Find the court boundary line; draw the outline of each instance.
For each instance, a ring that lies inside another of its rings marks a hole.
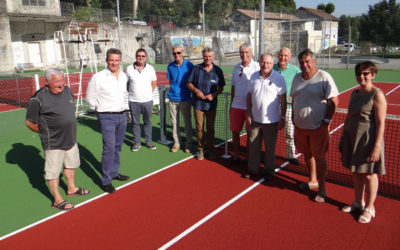
[[[61,215],[68,212],[69,211],[59,211],[57,213],[47,217],[16,230],[12,232],[0,237],[0,241],[4,240],[10,237],[29,229]],[[127,186],[134,184],[144,179],[146,179],[154,175],[164,171],[190,159],[194,158],[194,154],[172,164],[166,166],[160,169],[127,183],[116,188],[116,190],[119,190],[126,187]],[[91,202],[101,198],[102,197],[106,195],[111,195],[111,194],[104,192],[100,194],[99,195],[92,198],[76,205],[74,209],[78,208]]]

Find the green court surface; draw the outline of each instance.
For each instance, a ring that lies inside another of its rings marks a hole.
[[[38,135],[28,130],[24,124],[26,109],[18,110],[0,113],[0,127],[1,131],[0,142],[0,188],[3,192],[0,213],[0,237],[50,216],[59,211],[50,207],[52,200],[51,194],[43,177],[43,167],[44,161],[43,152]],[[68,197],[67,199],[76,205],[104,193],[99,186],[100,182],[102,142],[97,120],[88,118],[78,118],[78,140],[81,157],[81,167],[77,169],[75,179],[78,186],[91,190],[91,194],[85,197]],[[169,147],[156,143],[157,150],[151,150],[143,147],[137,152],[131,152],[130,147],[132,143],[132,134],[129,122],[125,140],[121,154],[121,173],[128,175],[134,180],[181,160],[191,155],[181,152],[169,153]],[[328,70],[332,74],[341,92],[356,85],[353,70]],[[380,70],[375,80],[385,82],[398,82],[399,71]],[[158,115],[153,115],[153,139],[155,143],[160,137],[159,133],[160,119]],[[224,119],[223,112],[225,105],[224,101],[219,101],[219,110],[217,123],[222,124]],[[221,126],[216,132],[217,142],[222,142],[225,136]],[[228,75],[232,74],[233,66],[223,66],[224,73]],[[66,184],[63,176],[61,183],[61,192],[65,198]],[[227,77],[224,92],[230,92],[230,77]],[[167,65],[157,65],[157,71],[165,71]],[[128,182],[114,182],[115,186],[119,186]],[[166,129],[170,132],[170,126]]]

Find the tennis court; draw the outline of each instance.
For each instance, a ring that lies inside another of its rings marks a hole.
[[[10,131],[7,136],[12,139],[3,139],[0,148],[6,152],[0,162],[6,162],[0,173],[3,178],[0,188],[7,191],[2,204],[0,235],[0,248],[5,249],[39,248],[44,249],[97,248],[134,249],[175,248],[179,249],[196,248],[264,248],[285,249],[289,248],[312,249],[320,248],[367,249],[377,248],[394,249],[399,245],[398,232],[400,219],[396,214],[400,208],[400,201],[379,195],[376,203],[377,217],[369,225],[362,225],[356,222],[356,217],[339,212],[341,206],[353,200],[353,192],[350,187],[334,184],[348,179],[348,173],[338,165],[331,169],[332,160],[338,163],[337,146],[331,149],[328,157],[330,182],[327,187],[329,200],[324,204],[311,203],[314,191],[305,192],[297,190],[297,183],[306,179],[301,172],[306,169],[302,158],[300,166],[293,166],[280,159],[275,163],[283,168],[271,182],[255,181],[239,178],[242,168],[238,166],[227,166],[226,160],[220,158],[216,161],[198,161],[183,152],[171,154],[168,147],[157,143],[157,151],[145,149],[133,153],[129,151],[132,135],[129,127],[126,136],[126,141],[122,149],[121,172],[131,176],[131,182],[122,182],[115,194],[105,195],[99,187],[101,139],[96,120],[79,118],[78,139],[82,161],[82,165],[76,176],[76,183],[93,191],[88,197],[73,197],[68,199],[78,207],[65,213],[50,208],[51,196],[39,171],[43,163],[39,138],[23,127],[25,110],[2,112],[0,127],[5,131]],[[388,119],[387,124],[391,130],[386,130],[385,143],[394,149],[394,163],[387,163],[387,168],[394,169],[381,180],[380,190],[384,190],[386,184],[394,194],[386,194],[394,197],[400,193],[399,189],[397,167],[399,147],[398,141],[399,121]],[[398,84],[380,82],[378,86],[388,93],[389,110],[399,105],[398,98],[390,97],[399,93]],[[332,128],[339,128],[332,135],[333,143],[336,134],[340,135],[340,125],[346,113],[337,113]],[[154,138],[159,138],[158,131],[159,119],[156,115],[153,120]],[[396,107],[391,115],[395,118],[399,115]],[[217,150],[220,156],[224,151],[220,146]],[[276,154],[281,155],[279,143]],[[339,102],[344,103],[347,97],[341,98]]]

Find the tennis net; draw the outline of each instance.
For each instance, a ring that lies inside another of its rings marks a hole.
[[[386,175],[379,175],[379,194],[393,198],[400,199],[400,179],[399,172],[397,167],[400,160],[399,154],[400,150],[400,116],[388,115],[386,119],[384,140],[385,144],[385,161]],[[331,136],[329,150],[327,154],[327,162],[328,168],[327,181],[347,186],[352,186],[352,175],[347,169],[342,166],[341,161],[341,156],[338,150],[339,142],[343,127],[343,123],[347,114],[347,109],[339,109],[332,119],[331,128]],[[226,140],[228,143],[228,150],[230,153],[233,147],[230,142],[232,135],[229,129],[229,111],[225,105],[230,103],[230,93],[225,93],[218,96],[217,114],[215,124],[215,145],[223,145]],[[278,134],[275,155],[276,153],[276,166],[282,165],[286,160],[286,149],[284,132],[281,129]],[[287,164],[284,169],[304,175],[308,175],[308,170],[304,158],[301,154],[298,158],[300,165]],[[165,132],[166,136],[170,141],[172,138],[172,126],[169,111],[169,107],[167,103],[166,107],[165,126]],[[241,139],[241,148],[244,150],[246,146],[246,131],[243,129]],[[180,122],[179,131],[183,139],[185,139],[183,118],[180,116]],[[192,122],[194,131],[195,129],[194,117],[192,113]]]

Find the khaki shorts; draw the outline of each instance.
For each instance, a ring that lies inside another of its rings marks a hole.
[[[60,149],[52,150],[44,150],[45,160],[45,165],[44,169],[45,173],[45,180],[52,180],[58,178],[61,172],[62,166],[68,169],[72,169],[76,168],[80,166],[80,160],[79,151],[76,143],[73,147],[67,150],[58,150]]]
[[[328,126],[321,125],[318,129],[302,129],[295,126],[294,137],[296,149],[301,153],[310,155],[317,159],[325,158],[327,151],[328,153],[330,134],[329,136]]]

